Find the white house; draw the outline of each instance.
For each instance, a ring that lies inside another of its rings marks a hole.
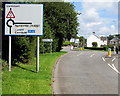
[[[101,45],[107,45],[107,37],[100,37],[95,34],[95,32],[93,32],[93,34],[87,38],[87,47],[93,47],[92,42],[97,42],[97,47],[101,47]]]
[[[114,37],[111,41],[110,39],[110,44],[116,45],[120,44],[120,39],[116,37]]]

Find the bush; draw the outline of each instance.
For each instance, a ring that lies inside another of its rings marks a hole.
[[[7,61],[0,59],[0,71],[1,69],[4,70],[8,68],[8,64]],[[2,69],[1,67],[2,65]]]
[[[97,50],[104,50],[104,48],[100,47],[83,47],[86,49]]]
[[[12,43],[11,48],[12,46],[11,50],[12,54],[11,53],[12,57],[12,65],[15,65],[16,62],[29,63],[31,64],[32,59],[36,54],[36,38],[33,36],[12,36]],[[8,36],[4,36],[3,34],[3,40],[1,41],[5,43],[2,43],[2,48],[3,46],[2,51],[2,59],[6,60],[7,62],[8,60],[8,54],[9,56],[8,52],[9,53],[8,49],[9,51],[8,47],[9,49],[9,45],[8,40],[9,42]]]
[[[72,42],[68,41],[64,41],[63,44],[63,46],[67,46],[72,44]]]
[[[97,47],[97,42],[92,42],[92,46],[95,47]]]
[[[112,52],[114,50],[114,46],[110,44],[102,46],[104,49],[105,50],[107,51],[109,47],[110,49],[111,47]]]

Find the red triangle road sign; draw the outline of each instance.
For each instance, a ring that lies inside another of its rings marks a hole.
[[[13,14],[11,7],[10,10],[7,15],[6,18],[15,18],[14,12]]]

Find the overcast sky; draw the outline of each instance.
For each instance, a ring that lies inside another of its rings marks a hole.
[[[70,2],[75,5],[75,11],[79,13],[83,13],[80,15],[78,15],[78,22],[80,23],[79,28],[79,34],[77,35],[81,36],[85,36],[87,38],[90,34],[91,36],[92,32],[96,32],[97,35],[102,36],[106,36],[116,34],[118,34],[118,26],[117,28],[118,24],[118,1],[116,0],[77,0],[73,2],[73,0],[67,0],[65,1]],[[115,1],[117,2],[112,2]]]

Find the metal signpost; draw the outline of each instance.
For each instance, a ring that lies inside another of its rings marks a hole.
[[[37,61],[36,65],[37,63],[36,67],[36,71],[39,72],[39,36],[37,36]]]
[[[5,35],[9,35],[9,71],[11,71],[11,35],[26,35],[37,36],[37,58],[36,71],[39,72],[39,36],[42,35],[43,35],[43,4],[5,4]]]
[[[11,36],[9,36],[9,71],[11,71]]]
[[[44,44],[44,42],[50,42],[50,47],[51,45],[50,52],[52,55],[52,45],[53,39],[42,39],[43,43]],[[43,49],[43,55],[44,53],[44,48]],[[44,46],[43,44],[43,48]]]

